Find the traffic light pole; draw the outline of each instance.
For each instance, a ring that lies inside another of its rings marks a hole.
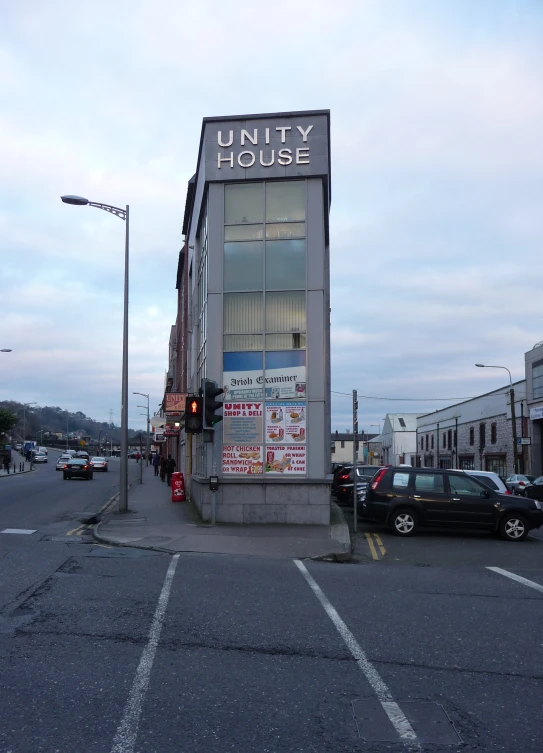
[[[357,488],[357,446],[358,424],[358,417],[357,413],[358,407],[357,390],[353,390],[353,510],[354,520],[353,524],[355,533],[357,532],[358,524],[357,526],[358,513],[357,509],[358,505]]]

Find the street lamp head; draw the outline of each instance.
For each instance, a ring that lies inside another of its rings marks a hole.
[[[62,202],[73,205],[89,205],[89,200],[83,197],[75,195],[65,195],[61,197]]]
[[[0,350],[0,352],[12,352],[12,349],[11,349],[4,348]]]
[[[482,368],[486,366],[484,364],[476,363],[475,366],[478,367]]]

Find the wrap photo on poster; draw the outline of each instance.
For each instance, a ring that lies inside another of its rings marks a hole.
[[[274,444],[285,443],[291,444],[296,443],[305,444],[306,440],[306,402],[282,401],[266,402],[266,443]]]
[[[304,399],[306,395],[306,350],[291,350],[287,351],[266,351],[265,376],[265,399],[275,399],[279,400],[290,399]]]
[[[223,443],[232,444],[262,444],[263,438],[263,412],[264,406],[263,402],[223,402]]]
[[[262,400],[264,396],[263,381],[263,353],[256,351],[249,351],[245,352],[224,352],[223,357],[223,374],[224,402]]]
[[[306,450],[305,446],[280,445],[268,445],[266,448],[266,457],[265,470],[266,474],[287,475],[302,475],[306,473]]]
[[[263,447],[260,445],[223,445],[222,460],[222,468],[223,474],[248,475],[259,474],[263,474]]]

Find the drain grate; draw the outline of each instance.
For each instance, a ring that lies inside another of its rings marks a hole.
[[[418,741],[424,743],[447,745],[459,744],[463,742],[454,725],[441,704],[428,701],[399,701],[399,705],[416,733]],[[398,742],[399,738],[387,715],[378,700],[374,698],[368,699],[358,699],[352,702],[354,716],[360,738],[368,742]]]

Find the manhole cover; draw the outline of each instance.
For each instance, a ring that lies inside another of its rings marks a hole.
[[[416,734],[419,742],[446,745],[458,744],[463,742],[450,719],[441,704],[427,701],[399,701],[399,706],[407,718]],[[368,742],[398,742],[399,738],[386,713],[377,699],[359,699],[352,702],[354,715],[357,726],[359,737]]]

